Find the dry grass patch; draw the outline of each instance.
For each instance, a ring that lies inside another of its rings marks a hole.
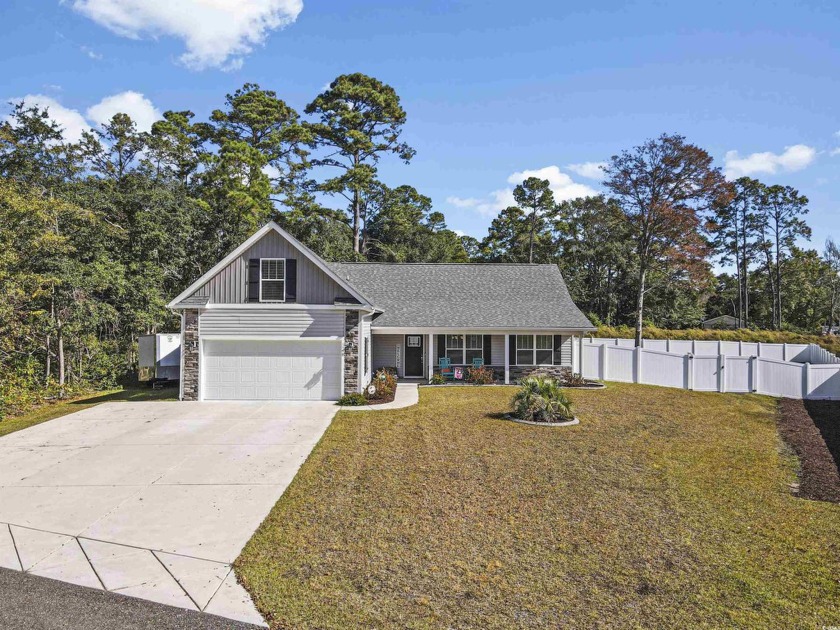
[[[438,627],[485,628],[583,626],[642,627],[810,627],[840,624],[840,506],[804,501],[791,496],[787,487],[795,478],[796,460],[782,452],[775,428],[775,401],[764,397],[709,394],[613,383],[606,391],[569,391],[582,425],[559,429],[518,425],[498,418],[508,408],[511,388],[456,388],[422,389],[420,406],[391,412],[340,413],[297,477],[237,560],[237,572],[274,628]]]

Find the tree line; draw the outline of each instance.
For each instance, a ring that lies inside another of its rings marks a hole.
[[[745,327],[813,333],[837,323],[840,312],[840,248],[829,238],[823,255],[796,245],[802,239],[810,239],[811,232],[804,218],[808,211],[808,198],[790,186],[768,185],[747,177],[728,182],[705,150],[689,143],[682,136],[665,134],[612,157],[604,168],[604,195],[556,203],[548,181],[530,177],[513,189],[516,205],[505,209],[493,221],[485,239],[463,238],[471,260],[556,263],[561,267],[574,300],[598,324],[635,326],[637,343],[646,325],[674,328],[696,327],[704,318],[729,314]],[[715,263],[734,270],[714,275]]]
[[[797,237],[807,237],[807,200],[796,191],[749,180],[727,183],[706,152],[677,136],[664,135],[613,157],[605,170],[605,195],[557,203],[547,181],[530,178],[515,188],[515,205],[501,211],[482,240],[454,234],[428,197],[409,185],[390,186],[380,179],[377,166],[386,159],[410,162],[416,151],[400,138],[407,116],[393,87],[359,73],[339,76],[300,113],[271,91],[250,83],[225,98],[222,106],[200,122],[192,111],[169,111],[146,132],[123,113],[71,143],[46,109],[17,102],[0,126],[0,325],[0,402],[13,406],[71,388],[114,385],[126,377],[136,363],[136,339],[141,334],[177,329],[179,323],[164,305],[265,222],[273,219],[325,259],[406,262],[535,262],[559,264],[577,303],[597,322],[617,324],[650,322],[675,328],[695,324],[706,314],[733,313],[746,325],[810,329],[836,318],[840,305],[838,249],[831,243],[823,256],[796,247]],[[712,275],[714,257],[735,269],[735,274]]]

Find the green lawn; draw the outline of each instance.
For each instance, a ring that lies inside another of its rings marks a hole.
[[[0,436],[8,434],[25,428],[105,402],[124,401],[169,400],[177,400],[178,394],[178,387],[155,390],[147,388],[121,389],[94,393],[64,401],[47,404],[25,414],[0,420]]]
[[[562,429],[518,425],[501,419],[513,390],[506,388],[422,388],[420,406],[395,411],[341,412],[236,563],[236,572],[274,628],[432,628],[591,627],[817,627],[840,624],[840,505],[806,501],[789,495],[797,464],[777,438],[774,399],[756,396],[724,395],[612,383],[605,391],[572,391],[581,425]]]

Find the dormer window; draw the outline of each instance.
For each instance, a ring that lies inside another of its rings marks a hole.
[[[261,258],[260,263],[260,302],[285,302],[286,296],[286,268],[285,259],[279,258]]]

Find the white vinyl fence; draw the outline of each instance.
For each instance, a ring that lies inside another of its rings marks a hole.
[[[642,339],[642,347],[646,349],[679,354],[691,354],[695,356],[749,356],[801,363],[824,364],[840,364],[840,358],[816,344],[780,344],[756,342],[721,341],[663,340]],[[617,346],[631,348],[635,346],[635,339],[611,338],[584,338],[584,344]]]
[[[582,347],[582,373],[584,377],[601,380],[638,383],[702,391],[756,393],[782,397],[817,399],[840,399],[840,363],[813,364],[809,362],[800,363],[764,356],[744,356],[733,354],[703,354],[668,352],[648,347],[636,348],[624,344],[584,343]],[[797,346],[787,351],[798,357],[803,357]]]

